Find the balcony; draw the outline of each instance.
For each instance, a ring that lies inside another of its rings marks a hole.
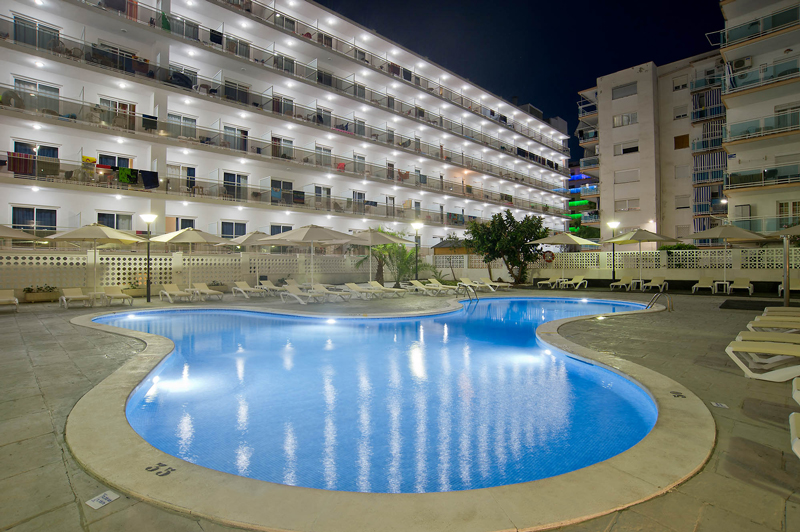
[[[589,210],[596,211],[597,207],[597,203],[587,200],[582,199],[576,200],[569,201],[568,206],[571,210],[578,211],[584,211]]]
[[[580,146],[586,146],[598,143],[599,141],[599,133],[597,129],[582,129],[577,132]]]
[[[733,27],[706,34],[709,41],[713,46],[719,46],[723,48],[744,43],[797,25],[800,20],[800,3]]]
[[[697,109],[693,109],[691,115],[691,122],[694,123],[715,118],[724,117],[726,113],[726,109],[724,105],[719,105]]]
[[[725,181],[725,166],[721,167],[716,167],[694,170],[692,176],[692,181],[694,185],[699,185]]]
[[[726,124],[724,131],[725,143],[752,139],[757,139],[763,137],[800,131],[800,110],[794,109],[772,115]]]
[[[697,202],[693,204],[693,214],[696,216],[717,215],[715,216],[727,215],[728,209],[727,203],[722,203],[721,199],[714,199],[709,202]]]
[[[587,157],[580,159],[580,164],[581,172],[588,169],[599,168],[600,162],[600,156],[590,156],[592,157]]]
[[[580,193],[581,197],[599,196],[600,192],[599,185],[595,184],[588,184],[580,187]]]
[[[451,194],[481,201],[532,209],[533,204],[541,212],[558,215],[567,214],[566,209],[541,203],[532,202],[527,198],[516,197],[456,181],[439,179],[409,170],[357,160],[352,156],[339,156],[332,153],[273,144],[270,138],[266,140],[229,134],[213,129],[195,126],[191,127],[168,121],[160,121],[154,116],[140,114],[122,113],[91,103],[32,92],[24,97],[8,98],[0,104],[0,108],[17,116],[34,116],[60,126],[69,127],[73,124],[98,128],[104,132],[117,131],[127,134],[132,134],[149,142],[162,142],[168,139],[177,145],[185,147],[191,145],[201,148],[219,150],[230,155],[243,154],[263,160],[277,160],[288,163],[315,167],[320,170],[354,175],[367,179]],[[0,85],[0,91],[7,95],[8,86]]]
[[[800,216],[795,216],[788,215],[784,216],[755,217],[732,219],[730,223],[740,228],[759,233],[770,233],[782,230],[800,224]]]
[[[731,75],[727,76],[723,79],[722,91],[724,95],[734,94],[741,91],[766,86],[783,81],[800,78],[800,66],[797,58],[792,58],[787,60],[776,62],[771,65],[764,68],[757,67],[746,70],[738,71]]]
[[[698,139],[693,139],[691,147],[692,152],[701,152],[714,150],[721,149],[722,145],[723,139],[722,135],[718,136]]]
[[[582,120],[589,117],[594,117],[596,121],[596,118],[598,111],[597,102],[588,99],[583,97],[577,102],[578,108],[578,118]]]
[[[738,170],[734,172],[729,172],[725,177],[724,189],[732,189],[800,183],[800,164],[790,164],[781,166],[743,170]]]
[[[690,81],[690,91],[695,92],[709,89],[721,86],[722,82],[722,72],[715,72],[713,75],[707,76],[704,71],[702,74],[698,72],[693,80]]]
[[[583,213],[581,216],[581,224],[600,224],[600,218],[599,214],[591,214]]]

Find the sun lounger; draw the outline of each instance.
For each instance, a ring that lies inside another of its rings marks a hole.
[[[791,316],[800,316],[800,307],[765,307],[763,315],[766,316],[784,315]]]
[[[439,288],[442,292],[446,294],[446,293],[451,291],[455,294],[459,293],[458,292],[458,286],[445,285],[434,279],[429,278],[428,280],[429,284],[425,286],[429,286],[432,288]]]
[[[277,295],[278,293],[287,291],[287,288],[284,286],[278,286],[274,285],[271,281],[267,280],[262,280],[257,288],[261,289],[266,290],[269,295]]]
[[[492,286],[496,289],[501,289],[510,290],[512,285],[509,283],[497,281],[493,281],[489,277],[485,278],[480,278],[480,281],[487,285]]]
[[[297,281],[293,279],[285,279],[286,286],[294,286],[298,288],[301,288]]]
[[[712,277],[703,277],[698,280],[698,282],[692,286],[692,293],[694,293],[698,290],[702,288],[706,288],[710,289],[713,293],[715,289],[714,286],[714,281]]]
[[[643,289],[658,288],[660,293],[661,292],[668,288],[668,283],[663,276],[662,277],[654,278],[649,282],[643,285]]]
[[[170,303],[174,303],[173,298],[178,299],[183,299],[186,301],[191,301],[192,297],[192,293],[187,291],[183,291],[178,288],[177,284],[164,284],[161,291],[159,293],[159,297],[161,301],[165,295]]]
[[[206,283],[193,283],[194,288],[196,289],[202,298],[215,296],[219,298],[219,300],[223,300],[223,292],[215,290],[209,288]]]
[[[560,277],[556,276],[557,277],[551,277],[550,279],[546,280],[540,281],[537,283],[537,287],[540,288],[544,285],[546,285],[551,289],[556,287],[559,283]]]
[[[748,331],[740,331],[735,339],[738,341],[762,341],[780,343],[790,343],[800,345],[800,334],[790,334],[778,332]]]
[[[588,281],[582,276],[578,276],[569,281],[565,281],[561,283],[561,288],[573,287],[574,289],[578,290],[582,284],[584,288],[588,287]]]
[[[14,295],[14,290],[0,290],[0,305],[15,305],[15,311],[18,312],[19,307],[19,303],[18,299]]]
[[[800,404],[800,377],[793,379],[792,384],[792,396],[795,401],[799,404]]]
[[[789,322],[793,322],[800,323],[800,316],[792,315],[784,314],[786,315],[775,314],[766,316],[762,315],[755,317],[755,321],[759,321],[764,320],[768,321]]]
[[[92,306],[93,302],[93,297],[88,295],[84,295],[81,288],[62,288],[62,294],[59,299],[59,305],[69,309],[69,304],[73,301],[83,301],[85,307],[88,306]]]
[[[416,280],[411,280],[410,283],[413,287],[410,289],[417,291],[422,291],[423,295],[437,296],[442,293],[444,289],[438,286],[428,285],[424,285]]]
[[[764,317],[764,319],[751,321],[747,325],[747,329],[751,331],[768,331],[777,330],[786,333],[796,333],[800,332],[800,322],[784,321],[772,320],[770,316]]]
[[[789,283],[790,285],[790,292],[795,292],[800,291],[800,279],[790,279]],[[779,298],[782,295],[784,287],[783,283],[781,283],[778,288],[778,294]]]
[[[494,291],[494,289],[488,285],[480,284],[475,282],[469,278],[460,278],[459,286],[469,287],[473,288],[476,292],[477,290],[483,288],[489,291]]]
[[[381,298],[386,293],[381,290],[374,288],[364,288],[359,286],[354,283],[345,283],[345,287],[352,292],[357,294],[361,298],[363,299],[376,298],[374,297]]]
[[[329,290],[322,284],[315,284],[311,287],[314,294],[321,294],[327,297],[328,301],[335,302],[337,298],[343,302],[345,301],[349,301],[353,295],[352,292],[344,291],[335,291]]]
[[[733,341],[726,348],[726,352],[729,356],[743,371],[746,377],[773,382],[785,382],[800,375],[800,346],[794,344],[766,342],[747,342]],[[761,358],[776,357],[787,357],[773,364],[751,364],[755,355]],[[780,367],[772,367],[776,365]]]
[[[398,289],[386,287],[382,285],[377,281],[369,281],[370,287],[380,290],[385,294],[389,295],[390,294],[395,294],[398,298],[403,297],[408,293],[407,290],[402,289]]]
[[[620,279],[620,281],[615,282],[608,285],[613,292],[614,287],[624,288],[628,291],[630,291],[633,281],[633,276],[625,276]]]
[[[127,301],[131,307],[133,305],[134,299],[132,296],[122,293],[121,289],[116,286],[111,287],[104,287],[103,289],[104,295],[108,302],[109,307],[114,300],[120,300],[123,304]]]
[[[743,289],[748,290],[750,296],[753,294],[753,286],[748,278],[735,278],[733,282],[729,285],[728,292],[729,296],[732,293],[734,289]]]
[[[305,305],[311,302],[319,302],[321,303],[325,301],[327,296],[324,294],[313,291],[306,292],[302,292],[299,287],[288,285],[286,291],[280,293],[281,300],[284,304],[289,299],[294,299],[301,304]]]
[[[794,412],[789,415],[790,439],[793,452],[800,458],[800,413]]]
[[[265,298],[267,294],[267,290],[261,289],[257,289],[249,286],[249,283],[245,282],[235,282],[236,286],[232,287],[232,293],[235,298],[237,292],[242,294],[244,297],[249,299],[250,294],[258,295]]]

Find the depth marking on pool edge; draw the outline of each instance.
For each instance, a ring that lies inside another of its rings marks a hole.
[[[159,462],[154,466],[145,467],[145,471],[153,472],[160,477],[164,477],[168,475],[172,472],[176,471],[176,468],[170,467],[163,463]],[[164,469],[160,469],[163,467]]]

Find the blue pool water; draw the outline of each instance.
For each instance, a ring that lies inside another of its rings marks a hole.
[[[287,317],[254,312],[217,310],[151,311],[97,317],[97,322],[166,336],[175,342],[175,350],[142,381],[128,400],[126,415],[134,430],[159,450],[206,467],[264,481],[331,490],[396,493],[466,490],[530,481],[575,470],[612,457],[638,443],[654,426],[658,410],[647,392],[616,373],[569,357],[537,342],[534,329],[542,322],[572,316],[639,309],[640,305],[616,302],[545,299],[493,299],[470,305],[463,310],[429,317],[390,319],[338,319]]]

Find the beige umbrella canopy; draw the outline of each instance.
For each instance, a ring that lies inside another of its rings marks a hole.
[[[227,245],[250,246],[261,246],[266,245],[259,240],[269,236],[269,235],[261,231],[253,231],[244,235],[232,239],[228,239],[223,243],[217,245]]]
[[[545,237],[534,241],[526,242],[526,244],[540,244],[563,245],[586,245],[599,246],[600,244],[571,234],[567,232],[563,232],[558,234]],[[564,269],[562,266],[562,279],[564,276]]]
[[[98,244],[129,244],[141,242],[145,242],[146,239],[117,230],[98,223],[94,223],[74,230],[59,233],[49,237],[50,240],[73,241],[89,241],[93,242],[94,256],[94,291],[97,292],[97,254]]]
[[[723,239],[725,247],[727,250],[728,240],[750,241],[757,240],[766,240],[765,236],[731,225],[721,225],[716,227],[696,233],[691,234],[687,237],[694,240],[715,239]],[[724,271],[723,274],[723,281],[727,281],[727,259],[723,258]]]
[[[202,243],[213,244],[228,243],[228,240],[194,228],[188,228],[150,238],[150,242],[162,242],[176,244],[189,244],[189,286],[192,285],[191,257],[192,251],[192,244]]]
[[[353,237],[366,242],[366,244],[362,244],[371,248],[376,245],[393,244],[415,244],[415,242],[371,228],[366,230],[357,232],[353,234]],[[372,281],[372,255],[370,249],[369,257],[370,261],[369,274],[370,281]],[[353,242],[359,245],[363,245],[356,242]]]
[[[614,238],[603,241],[603,243],[626,244],[631,244],[638,243],[639,251],[639,261],[640,284],[642,284],[642,271],[641,248],[641,242],[677,242],[679,240],[652,232],[640,229],[636,229],[636,230],[620,235]]]
[[[7,226],[0,226],[0,240],[35,240],[38,238],[36,236],[22,231],[6,227]]]

